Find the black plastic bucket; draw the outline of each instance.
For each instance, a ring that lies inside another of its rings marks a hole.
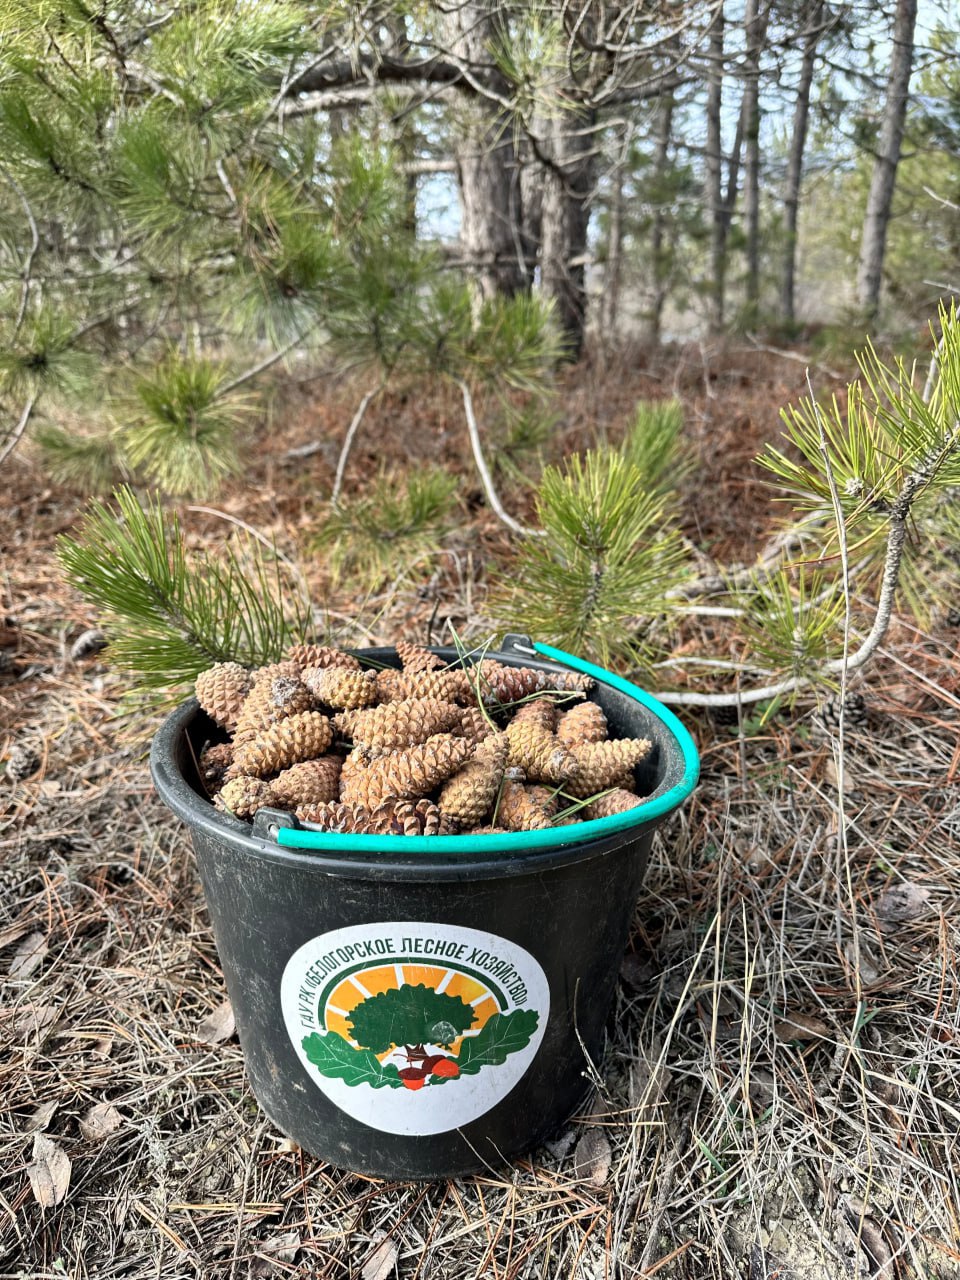
[[[582,671],[598,679],[595,693],[615,736],[648,737],[655,748],[637,772],[644,803],[625,814],[566,828],[498,836],[353,836],[302,831],[289,815],[262,809],[254,827],[215,810],[205,797],[194,764],[206,742],[223,736],[193,700],[172,713],[154,739],[150,765],[160,796],[189,825],[253,1093],[272,1122],[308,1152],[350,1170],[391,1178],[441,1178],[471,1172],[529,1150],[558,1129],[587,1095],[654,830],[690,794],[698,775],[698,754],[685,728],[654,698],[612,674],[523,637],[508,636],[496,658],[505,663]],[[354,651],[379,663],[397,661],[391,648]],[[455,650],[437,649],[452,662]],[[425,1059],[435,1060],[424,1080]]]

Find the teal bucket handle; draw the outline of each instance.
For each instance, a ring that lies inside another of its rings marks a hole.
[[[650,694],[617,675],[573,655],[521,635],[509,634],[504,639],[502,653],[542,658],[587,675],[638,702],[669,731],[683,755],[682,779],[662,795],[652,797],[627,811],[565,827],[543,830],[487,835],[441,835],[419,836],[352,834],[311,831],[299,827],[271,826],[267,829],[279,845],[291,849],[374,854],[388,851],[446,854],[459,853],[481,855],[547,849],[559,849],[622,832],[658,819],[678,807],[691,793],[699,777],[699,756],[691,735],[675,715]]]

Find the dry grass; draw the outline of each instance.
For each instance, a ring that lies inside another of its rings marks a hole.
[[[342,1172],[288,1148],[247,1093],[236,1040],[212,1046],[198,1039],[199,1024],[225,999],[222,979],[185,832],[153,796],[141,750],[115,715],[121,683],[95,658],[64,662],[61,644],[93,621],[78,600],[66,598],[51,561],[51,534],[73,515],[62,494],[24,504],[5,527],[7,611],[17,618],[13,665],[0,676],[0,707],[11,747],[32,743],[41,767],[19,785],[0,779],[0,855],[6,887],[0,899],[0,1276],[218,1280],[226,1277],[581,1278],[820,1280],[869,1275],[889,1280],[960,1275],[960,1007],[956,919],[960,889],[959,664],[939,640],[902,628],[864,686],[870,722],[845,734],[845,796],[837,796],[837,737],[802,706],[762,728],[694,722],[705,766],[694,800],[660,832],[648,872],[591,1108],[509,1173],[424,1185],[383,1183]],[[61,1146],[72,1163],[69,1192],[57,1207],[40,1208],[26,1176],[36,1127]],[[436,602],[410,591],[378,625],[420,633]],[[120,1123],[104,1138],[85,1136],[80,1122],[101,1103],[113,1104]],[[8,977],[20,947],[33,934],[48,950],[26,977]],[[301,499],[279,480],[270,491],[278,521],[289,520]],[[455,577],[442,586],[444,612],[471,615]]]

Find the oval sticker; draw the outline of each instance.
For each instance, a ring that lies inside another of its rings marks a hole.
[[[352,1118],[384,1132],[403,1135],[432,1135],[460,1127],[481,1116],[506,1096],[526,1072],[542,1041],[549,1012],[549,989],[543,969],[528,952],[500,936],[466,928],[422,922],[399,922],[345,927],[310,939],[289,958],[281,983],[281,1003],[286,1028],[302,1064],[324,1094]]]

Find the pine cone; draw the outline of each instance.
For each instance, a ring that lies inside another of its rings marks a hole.
[[[611,787],[619,787],[625,777],[630,777],[635,766],[651,752],[652,744],[648,739],[618,739],[585,744],[574,751],[574,756],[579,766],[577,774],[567,783],[565,790],[577,798],[587,798]]]
[[[508,764],[522,769],[527,779],[532,782],[547,782],[555,785],[566,784],[578,773],[578,759],[550,732],[537,723],[515,717],[507,727],[506,732],[510,745]]]
[[[524,724],[538,727],[547,732],[553,734],[556,730],[558,709],[556,703],[551,697],[535,697],[528,701],[520,704],[516,707],[510,723],[517,725]]]
[[[238,776],[225,783],[222,789],[214,798],[214,804],[219,810],[229,812],[239,818],[252,819],[258,809],[271,804],[273,799],[270,784],[257,777],[251,776]]]
[[[597,819],[606,817],[632,809],[644,803],[639,797],[621,788],[612,790],[585,806],[582,812],[589,819]]]
[[[278,774],[270,783],[273,804],[278,807],[293,810],[303,805],[337,801],[339,797],[339,781],[342,764],[341,756],[327,755],[317,759],[307,760],[292,765]]]
[[[317,701],[337,709],[358,709],[372,705],[378,698],[377,676],[375,672],[336,666],[326,667],[307,667],[302,670],[302,681]]]
[[[218,663],[197,676],[195,683],[195,693],[202,709],[220,726],[232,733],[235,729],[240,712],[252,685],[252,673],[237,662]]]
[[[257,674],[237,720],[234,738],[235,749],[254,739],[269,727],[290,716],[311,710],[314,705],[313,696],[297,675],[284,672],[277,674],[276,664]]]
[[[842,709],[845,728],[861,728],[868,723],[868,708],[864,696],[856,691],[848,691],[843,700],[837,695],[827,700],[820,709],[818,717],[822,725],[829,730],[834,732],[839,730]]]
[[[507,828],[502,826],[491,825],[481,827],[474,828],[467,834],[474,835],[507,834]]]
[[[430,835],[439,833],[440,815],[436,806],[425,799],[418,802],[389,800],[372,811],[362,804],[336,803],[305,805],[298,807],[295,816],[302,822],[309,823],[329,832],[382,835]]]
[[[516,667],[504,665],[493,659],[483,659],[479,664],[481,678],[480,682],[481,694],[484,702],[510,703],[540,692],[549,690],[579,693],[584,693],[594,687],[595,681],[590,677],[570,672],[548,672],[522,666]]]
[[[404,672],[423,672],[437,669],[444,666],[444,659],[423,646],[403,640],[399,640],[396,645],[396,652],[402,663]]]
[[[319,802],[299,805],[295,811],[295,816],[299,821],[319,828],[324,831],[340,833],[362,833],[366,831],[369,823],[370,815],[366,807],[358,804],[338,802]]]
[[[591,701],[585,701],[564,712],[559,718],[556,731],[558,739],[566,746],[572,749],[585,743],[607,740],[608,734],[608,727],[605,714],[598,704]]]
[[[364,710],[338,713],[333,720],[338,729],[353,740],[354,744],[382,750],[392,750],[424,742],[435,734],[444,733],[459,723],[462,711],[456,705],[434,699],[408,699]]]
[[[553,819],[559,810],[559,799],[555,790],[543,785],[536,784],[525,787],[526,793],[534,803],[538,804],[548,818]]]
[[[447,702],[468,703],[475,700],[467,673],[460,669],[444,670],[399,671],[388,667],[377,674],[378,697],[383,704],[414,698],[419,699],[431,698]]]
[[[285,657],[299,669],[310,667],[341,667],[359,670],[361,665],[357,658],[334,647],[312,644],[299,644],[291,647]]]
[[[503,775],[509,744],[505,734],[499,733],[486,739],[476,747],[472,758],[443,785],[438,801],[440,812],[467,828],[478,823],[490,810],[496,798]]]
[[[341,778],[341,798],[346,801],[362,803],[372,810],[390,798],[409,799],[423,797],[451,776],[471,756],[473,748],[466,740],[447,734],[436,734],[423,743],[376,757],[364,766],[362,754],[351,761],[348,756]]]
[[[291,715],[265,730],[257,737],[235,748],[235,757],[229,773],[234,777],[243,774],[265,777],[300,761],[311,760],[324,754],[332,742],[333,734],[330,720],[318,712],[310,711]]]
[[[552,825],[544,810],[521,784],[505,781],[501,789],[495,820],[509,831],[539,830],[548,829]]]
[[[220,789],[233,759],[233,746],[229,743],[209,744],[201,753],[199,764],[200,776],[209,794],[213,793]]]
[[[457,730],[458,735],[478,744],[499,732],[497,728],[480,708],[475,706],[464,708]]]
[[[415,802],[406,800],[390,800],[371,812],[368,829],[372,834],[413,835],[433,835],[438,834],[441,822],[440,811],[436,805],[425,799],[421,799]]]
[[[41,754],[30,745],[21,743],[13,747],[9,754],[6,765],[6,776],[15,782],[23,781],[32,775],[39,769],[41,762]]]

